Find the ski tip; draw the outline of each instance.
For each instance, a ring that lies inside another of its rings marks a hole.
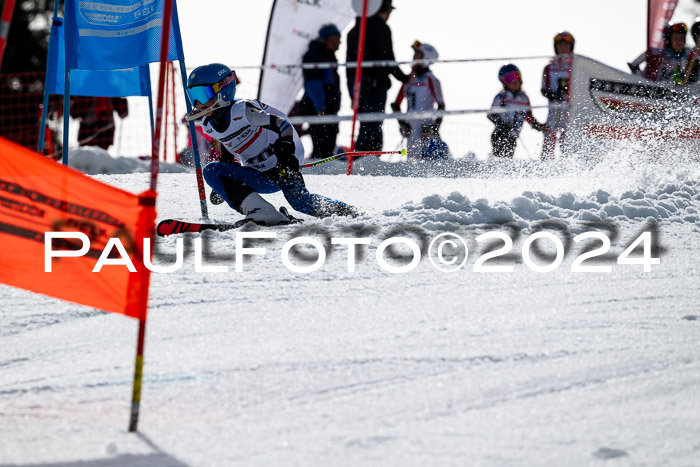
[[[406,157],[407,155],[407,149],[405,148],[401,149],[400,152],[401,156]]]
[[[175,232],[175,221],[171,219],[167,219],[158,223],[156,228],[156,232],[158,236],[166,236],[170,235]]]

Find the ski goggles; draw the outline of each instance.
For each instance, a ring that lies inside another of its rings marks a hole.
[[[198,102],[200,104],[206,103],[216,95],[212,86],[210,85],[204,85],[191,88],[187,88],[187,93],[189,98],[192,105],[197,106]]]
[[[555,43],[560,42],[565,42],[571,44],[573,44],[574,40],[572,35],[568,33],[559,33],[554,37],[554,41]]]
[[[668,25],[668,31],[670,34],[677,33],[687,34],[688,28],[686,24],[684,23],[677,23],[673,24]]]
[[[522,81],[520,72],[518,71],[513,71],[504,75],[503,74],[502,80],[505,85],[508,85],[512,83],[517,80],[521,82]]]

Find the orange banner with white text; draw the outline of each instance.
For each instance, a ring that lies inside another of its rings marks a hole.
[[[143,262],[143,239],[153,237],[155,218],[155,192],[149,191],[137,195],[100,182],[0,137],[0,283],[6,284],[104,310],[146,320],[150,273]]]

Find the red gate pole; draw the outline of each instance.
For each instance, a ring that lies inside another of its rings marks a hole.
[[[155,192],[157,188],[157,181],[159,170],[160,137],[162,120],[162,111],[164,96],[165,75],[167,64],[169,39],[170,27],[173,9],[173,0],[165,0],[162,28],[160,56],[160,63],[157,104],[151,158],[151,170],[150,189]],[[132,397],[132,404],[129,427],[130,432],[137,432],[140,405],[144,355],[146,318],[141,318],[139,324],[137,346]]]
[[[361,83],[362,65],[364,49],[367,14],[369,0],[363,0],[363,6],[357,57],[357,67],[355,77],[353,97],[353,114],[350,150],[349,152],[353,152],[355,148],[355,138],[354,136],[358,112]],[[347,160],[348,164],[347,171],[348,176],[352,174],[353,162],[353,157],[348,155]]]
[[[14,8],[15,6],[15,0],[6,0],[3,8],[2,15],[0,22],[0,66],[1,66],[8,35]]]

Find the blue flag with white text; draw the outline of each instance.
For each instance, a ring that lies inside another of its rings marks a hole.
[[[149,96],[151,92],[150,74],[148,64],[139,67],[115,70],[71,70],[71,81],[70,94],[76,96],[123,97],[130,96]],[[51,44],[49,52],[46,84],[49,94],[64,95],[64,84],[65,56],[63,23],[61,18],[54,18],[51,33]]]
[[[109,70],[131,68],[160,60],[160,47],[164,9],[164,0],[65,0],[66,65],[69,69],[94,70]],[[170,26],[168,61],[184,60],[181,48],[176,46],[176,38],[172,23],[177,21],[176,6],[173,0],[173,19]]]

